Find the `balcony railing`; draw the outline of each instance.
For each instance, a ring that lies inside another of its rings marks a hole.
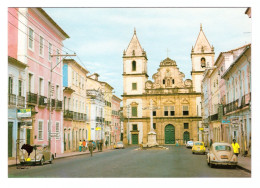
[[[51,104],[53,110],[55,107],[55,99],[51,99]],[[50,99],[48,99],[48,108],[50,108]]]
[[[17,106],[21,107],[25,107],[25,97],[21,96],[17,96]]]
[[[14,94],[9,94],[8,97],[8,104],[11,105],[16,105],[16,95]]]
[[[44,96],[39,96],[39,106],[41,106],[46,107],[46,106],[48,103],[48,98]]]
[[[65,110],[63,116],[65,117],[63,118],[69,119],[73,119],[73,111]]]
[[[39,95],[29,92],[28,91],[27,100],[28,103],[36,105],[37,103],[37,96]]]
[[[213,115],[212,115],[208,118],[210,118],[210,121],[214,121],[218,120],[218,113],[217,113]]]
[[[238,99],[230,103],[228,103],[228,104],[224,106],[224,114],[231,112],[232,112],[238,109]]]
[[[56,107],[55,105],[56,110],[62,110],[62,101],[56,100]]]
[[[240,108],[242,108],[248,105],[249,105],[249,103],[251,99],[251,92],[247,94],[243,96],[242,95],[241,104]]]

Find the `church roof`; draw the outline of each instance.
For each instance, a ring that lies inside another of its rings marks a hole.
[[[132,38],[129,44],[127,49],[124,53],[125,56],[144,56],[146,55],[144,49],[142,49],[142,48],[136,34],[136,30],[134,30],[134,33]]]
[[[177,62],[173,60],[168,57],[167,58],[160,62],[160,67],[167,66],[177,66],[176,63]]]
[[[200,31],[196,42],[194,47],[192,48],[192,52],[197,53],[210,53],[214,51],[213,45],[211,48],[210,44],[207,39],[203,31],[202,26],[201,24],[200,28]]]

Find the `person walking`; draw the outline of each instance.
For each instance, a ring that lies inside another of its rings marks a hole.
[[[238,155],[240,152],[240,147],[238,143],[237,144],[236,139],[233,139],[232,148],[233,146],[233,151],[236,156],[238,156]]]
[[[88,147],[92,158],[93,150],[93,143],[92,142],[94,141],[90,140],[88,144]]]
[[[213,143],[212,139],[210,139],[210,147],[211,147]]]
[[[84,138],[84,141],[82,143],[83,147],[83,151],[86,151],[86,142]]]
[[[82,148],[82,141],[80,139],[79,144],[79,152],[81,152]]]
[[[98,139],[97,142],[98,151],[100,151],[100,141]]]
[[[100,151],[102,152],[103,141],[102,140],[99,142],[100,146]]]
[[[108,143],[107,139],[105,142],[106,148],[107,148]]]

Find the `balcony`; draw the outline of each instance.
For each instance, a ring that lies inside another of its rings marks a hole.
[[[251,100],[251,92],[247,94],[243,96],[242,95],[241,104],[240,108],[244,108],[244,107],[249,105],[249,103]]]
[[[25,106],[25,97],[21,96],[17,96],[17,106],[22,107],[24,108]]]
[[[56,104],[55,109],[58,110],[62,110],[62,101],[56,100]]]
[[[27,103],[28,103],[32,105],[37,105],[37,99],[38,95],[30,92],[28,92],[27,97]]]
[[[39,96],[39,107],[46,107],[48,103],[48,98],[44,96]]]
[[[73,119],[73,111],[65,110],[63,115],[64,119]]]
[[[8,104],[11,105],[16,105],[16,95],[12,94],[9,94],[8,97]]]
[[[51,106],[53,110],[55,107],[55,99],[51,99]],[[47,103],[49,109],[50,107],[50,99],[48,99],[48,105]]]
[[[78,113],[77,112],[73,112],[73,120],[78,120]]]
[[[210,116],[209,117],[210,121],[214,121],[219,120],[218,117],[218,113],[215,114]]]
[[[230,112],[232,112],[238,109],[238,99],[230,103],[228,103],[228,104],[224,106],[224,114],[226,114]]]

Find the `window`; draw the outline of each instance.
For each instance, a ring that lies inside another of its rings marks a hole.
[[[132,108],[132,115],[133,117],[137,117],[137,107],[135,106],[133,107]]]
[[[174,116],[175,114],[174,106],[171,106],[170,109],[170,116]]]
[[[18,80],[18,96],[22,96],[22,80]]]
[[[63,106],[64,104],[64,110],[66,110],[66,103],[67,103],[66,99],[67,99],[65,95],[64,97],[64,101]]]
[[[137,128],[137,124],[133,124],[132,127],[133,129],[131,130],[139,130]]]
[[[56,52],[57,53],[56,60],[56,64],[58,64],[60,59],[60,56],[57,55],[60,55],[59,50],[58,48]]]
[[[202,68],[206,67],[206,62],[204,61],[206,61],[204,57],[202,57],[201,60],[201,66]]]
[[[174,79],[172,79],[172,84],[174,84]]]
[[[189,129],[189,123],[184,123],[184,129]]]
[[[164,116],[168,116],[168,106],[165,106],[164,109]]]
[[[78,86],[78,73],[76,73],[76,80],[75,83],[76,81],[75,85]]]
[[[28,91],[31,92],[32,92],[32,88],[33,84],[32,86],[33,82],[33,74],[29,73],[28,78],[29,76],[28,83],[29,81],[28,86]]]
[[[59,85],[56,85],[56,98],[58,101],[60,97],[59,96]]]
[[[136,71],[136,61],[133,61],[132,64],[132,71]]]
[[[29,49],[33,50],[34,46],[34,33],[33,29],[29,28]]]
[[[49,43],[49,47],[48,50],[49,56],[48,57],[49,61],[51,61],[51,57],[52,53],[51,55],[52,51],[52,45],[53,44]]]
[[[132,90],[137,90],[137,83],[132,83]]]
[[[52,132],[50,125],[50,122],[48,120],[48,125],[47,129],[48,135],[48,141],[49,139],[49,133]]]
[[[156,123],[153,123],[153,129],[156,129]]]
[[[68,110],[70,110],[70,100],[72,99],[68,98]]]
[[[59,134],[60,132],[60,126],[59,122],[56,122],[56,130],[55,128],[56,132],[57,133]],[[58,138],[59,140],[60,135],[59,135],[55,138]]]
[[[183,115],[189,115],[189,113],[188,106],[183,106]]]
[[[163,79],[163,84],[165,84],[165,79]]]
[[[52,83],[48,82],[48,95],[49,99],[51,95],[51,84]]]
[[[43,37],[40,36],[40,45],[39,49],[40,47],[39,52],[40,56],[43,56],[44,54],[44,41]]]
[[[72,71],[72,83],[73,85],[75,81],[75,77],[73,69]]]
[[[153,111],[153,116],[156,116],[156,111]]]
[[[38,140],[43,140],[43,121],[38,121]]]
[[[11,77],[9,77],[8,88],[8,92],[9,94],[13,94],[13,78]]]
[[[44,90],[43,79],[42,78],[39,78],[39,94],[40,96],[44,96],[44,95],[43,88]]]

